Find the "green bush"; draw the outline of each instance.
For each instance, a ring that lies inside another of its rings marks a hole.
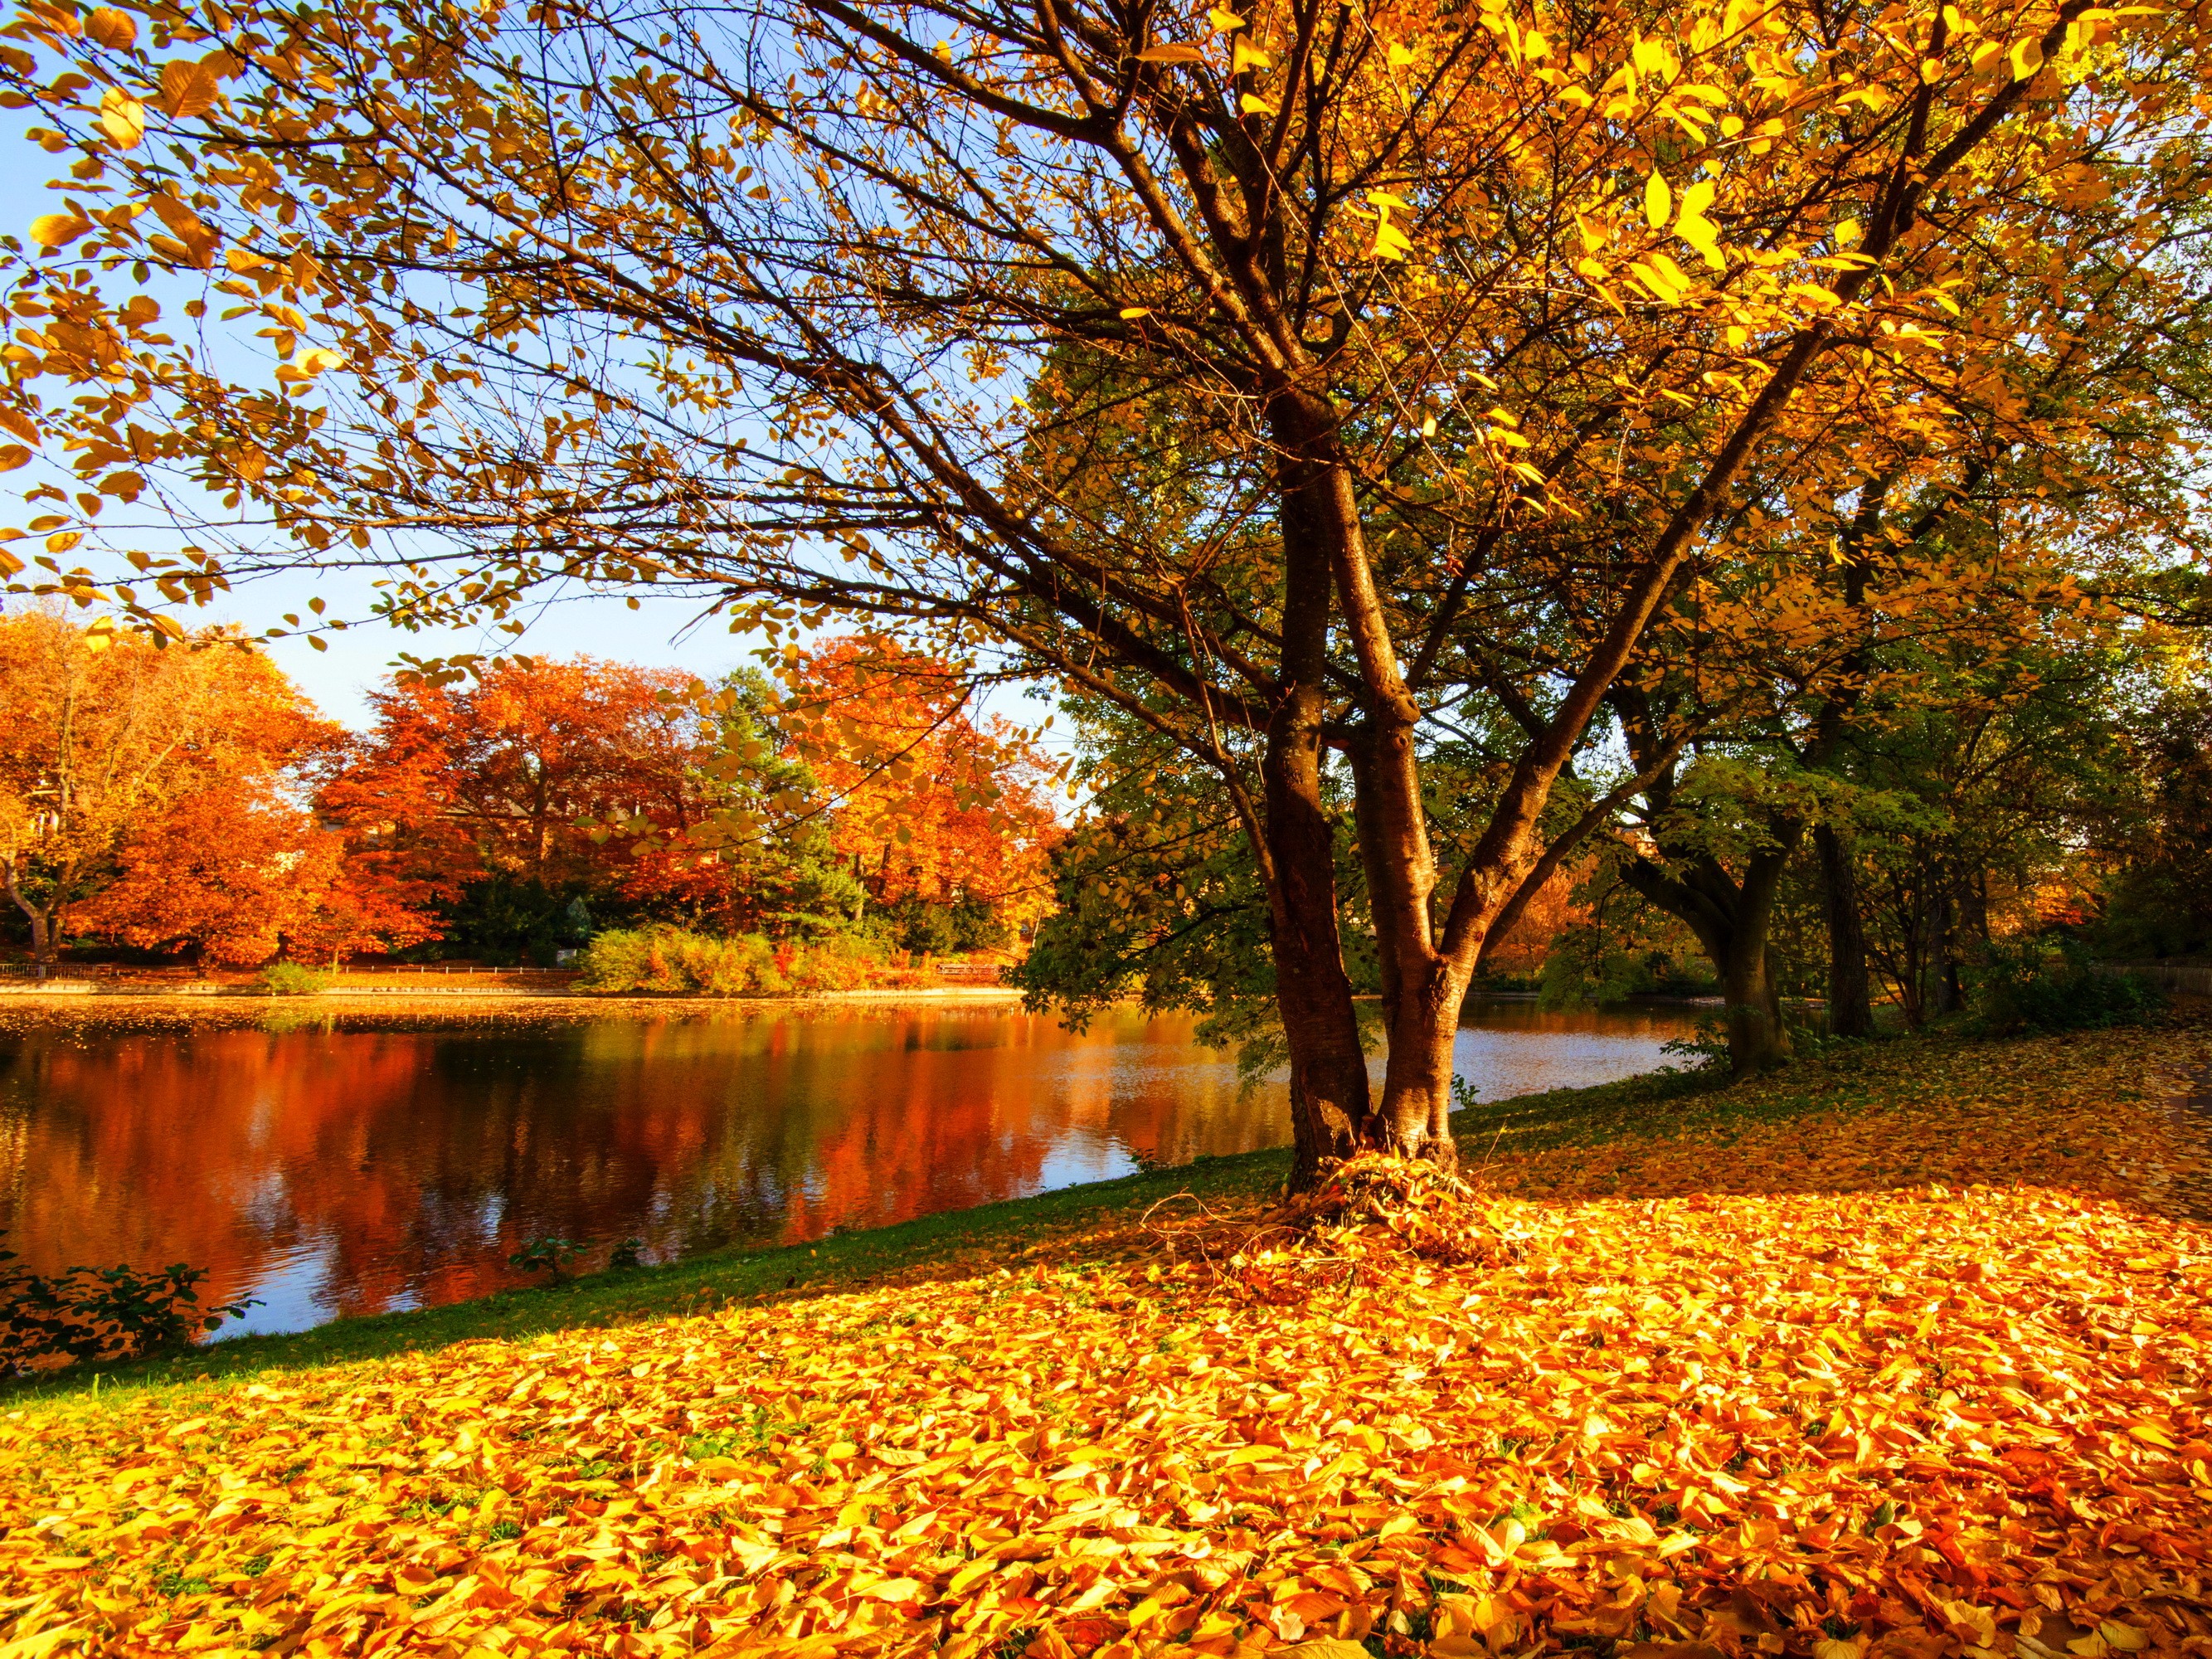
[[[259,975],[259,983],[269,994],[281,996],[313,995],[327,990],[331,981],[331,975],[289,961],[278,961],[265,967]]]
[[[725,996],[790,994],[858,988],[867,983],[878,965],[858,942],[837,938],[811,945],[772,941],[758,935],[727,937],[696,933],[669,923],[645,927],[611,930],[595,935],[580,957],[580,988],[590,991],[684,993]]]
[[[254,1298],[205,1308],[199,1306],[198,1287],[209,1271],[179,1263],[161,1270],[143,1272],[121,1265],[108,1269],[75,1266],[51,1277],[24,1268],[13,1253],[0,1249],[0,1376],[73,1362],[111,1363],[156,1356],[191,1346],[204,1334],[261,1304]]]
[[[1992,1035],[2102,1028],[2142,1023],[2165,1007],[2164,995],[2138,975],[2100,971],[2071,940],[2053,950],[2041,940],[1992,945],[1986,962],[1969,969],[1976,1028]]]

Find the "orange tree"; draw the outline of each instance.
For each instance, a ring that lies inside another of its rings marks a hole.
[[[570,3],[100,8],[40,0],[16,14],[6,88],[71,169],[15,265],[8,459],[74,470],[76,495],[39,472],[40,584],[91,593],[106,573],[70,556],[103,500],[234,502],[253,526],[142,564],[117,597],[149,611],[288,557],[379,565],[395,620],[507,614],[544,581],[691,584],[744,624],[775,629],[830,610],[933,628],[1120,706],[1215,772],[1250,843],[1263,890],[1302,1169],[1364,1142],[1447,1158],[1450,1036],[1485,942],[1638,778],[1560,811],[1557,791],[1654,621],[1769,546],[1756,532],[1778,508],[1815,525],[1849,497],[1866,440],[1940,471],[2020,370],[1966,306],[2026,246],[2064,250],[2118,202],[2148,250],[2201,185],[2196,117],[2205,32],[2191,6],[1607,0],[1590,5],[1286,1],[1192,13],[1121,0],[746,0],[722,8]],[[1328,774],[1347,772],[1387,1012],[1389,1071],[1371,1092],[1342,957]],[[1438,716],[1480,703],[1514,734],[1475,820],[1436,834],[1423,795],[1424,744]],[[1097,514],[1084,487],[1100,430],[1121,431],[1176,511]],[[199,272],[278,362],[257,372],[161,317]]]
[[[1034,921],[1048,903],[1046,864],[1058,827],[1044,793],[1048,769],[1030,739],[1000,715],[977,721],[968,713],[973,688],[958,664],[884,640],[850,636],[819,641],[797,656],[787,669],[781,723],[792,756],[804,764],[814,785],[831,846],[873,902],[888,906],[915,899],[931,905],[988,907],[996,921],[1017,927]]]
[[[69,933],[94,930],[144,945],[201,945],[219,960],[258,961],[320,904],[320,892],[341,879],[336,852],[299,806],[302,771],[336,735],[264,654],[240,639],[216,635],[162,649],[143,637],[81,627],[54,611],[0,617],[0,884],[28,924],[33,956],[43,977]]]

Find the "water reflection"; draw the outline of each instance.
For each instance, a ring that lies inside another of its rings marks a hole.
[[[879,1224],[1286,1139],[1287,1115],[1280,1083],[1240,1093],[1230,1058],[1193,1043],[1188,1021],[1116,1012],[1079,1035],[1000,1005],[897,1009],[844,1007],[494,1027],[168,1030],[100,1037],[38,1030],[0,1040],[0,1224],[30,1266],[186,1261],[211,1268],[210,1291],[262,1297],[249,1328],[295,1329],[331,1317],[456,1299],[512,1280],[503,1261],[521,1237],[642,1238],[654,1258]],[[1460,1070],[1487,1098],[1648,1070],[1683,1023],[1676,1013],[1545,1013],[1527,1004],[1477,1008],[1457,1047]]]

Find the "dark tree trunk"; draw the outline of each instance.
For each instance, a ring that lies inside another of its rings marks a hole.
[[[1281,517],[1285,553],[1281,678],[1271,714],[1262,764],[1265,857],[1278,1009],[1290,1059],[1294,1188],[1312,1184],[1328,1163],[1348,1157],[1364,1143],[1371,1117],[1369,1080],[1339,931],[1334,830],[1322,789],[1324,694],[1332,603],[1329,492],[1322,470],[1299,459],[1301,433],[1285,429]]]
[[[1768,1068],[1788,1057],[1790,1047],[1770,966],[1767,943],[1774,898],[1802,826],[1793,822],[1775,826],[1776,846],[1751,858],[1740,878],[1705,854],[1686,861],[1680,877],[1649,860],[1638,859],[1624,868],[1624,877],[1637,891],[1689,926],[1711,961],[1723,987],[1731,1070],[1740,1077]]]
[[[1293,1186],[1310,1185],[1326,1164],[1357,1151],[1370,1116],[1369,1082],[1338,926],[1332,827],[1321,796],[1319,694],[1306,687],[1283,700],[1270,730],[1264,768],[1267,849],[1273,869],[1269,915],[1278,1007],[1291,1062],[1290,1089],[1294,1149]]]
[[[1932,964],[1934,980],[1929,1000],[1936,1015],[1957,1013],[1964,1006],[1957,945],[1956,906],[1948,890],[1938,901],[1934,915]]]
[[[31,950],[34,977],[41,981],[50,977],[58,952],[62,913],[60,906],[43,907],[32,902],[18,885],[12,860],[4,868],[4,880],[0,882],[27,921],[31,939]]]
[[[1823,824],[1814,830],[1814,842],[1820,870],[1829,949],[1827,996],[1828,1030],[1832,1036],[1856,1038],[1869,1037],[1873,1032],[1869,969],[1863,920],[1860,908],[1856,868],[1850,846],[1834,828]]]

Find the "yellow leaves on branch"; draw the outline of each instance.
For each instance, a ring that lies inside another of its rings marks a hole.
[[[341,366],[346,360],[343,353],[326,348],[312,348],[300,352],[291,362],[278,365],[275,376],[280,382],[298,383],[307,381],[327,370]]]
[[[1370,258],[1403,261],[1413,246],[1410,237],[1389,216],[1394,210],[1411,212],[1411,204],[1393,192],[1373,189],[1366,193],[1365,200],[1375,210],[1376,227],[1375,240],[1368,252]]]
[[[42,216],[31,222],[30,232],[33,240],[43,247],[58,249],[65,246],[91,229],[90,220],[73,210]]]
[[[121,149],[134,148],[143,138],[146,124],[145,108],[140,101],[118,88],[110,88],[103,94],[100,114],[94,125]]]
[[[204,270],[212,267],[214,252],[218,239],[195,211],[166,191],[149,197],[148,205],[171,234],[150,237],[149,246],[163,255]]]
[[[179,59],[165,64],[161,76],[159,100],[165,112],[173,118],[183,119],[202,115],[213,107],[220,94],[220,82],[214,67],[204,61],[195,62]]]
[[[1249,34],[1240,33],[1234,37],[1231,73],[1240,75],[1250,70],[1266,70],[1273,65],[1271,53],[1250,40]]]

